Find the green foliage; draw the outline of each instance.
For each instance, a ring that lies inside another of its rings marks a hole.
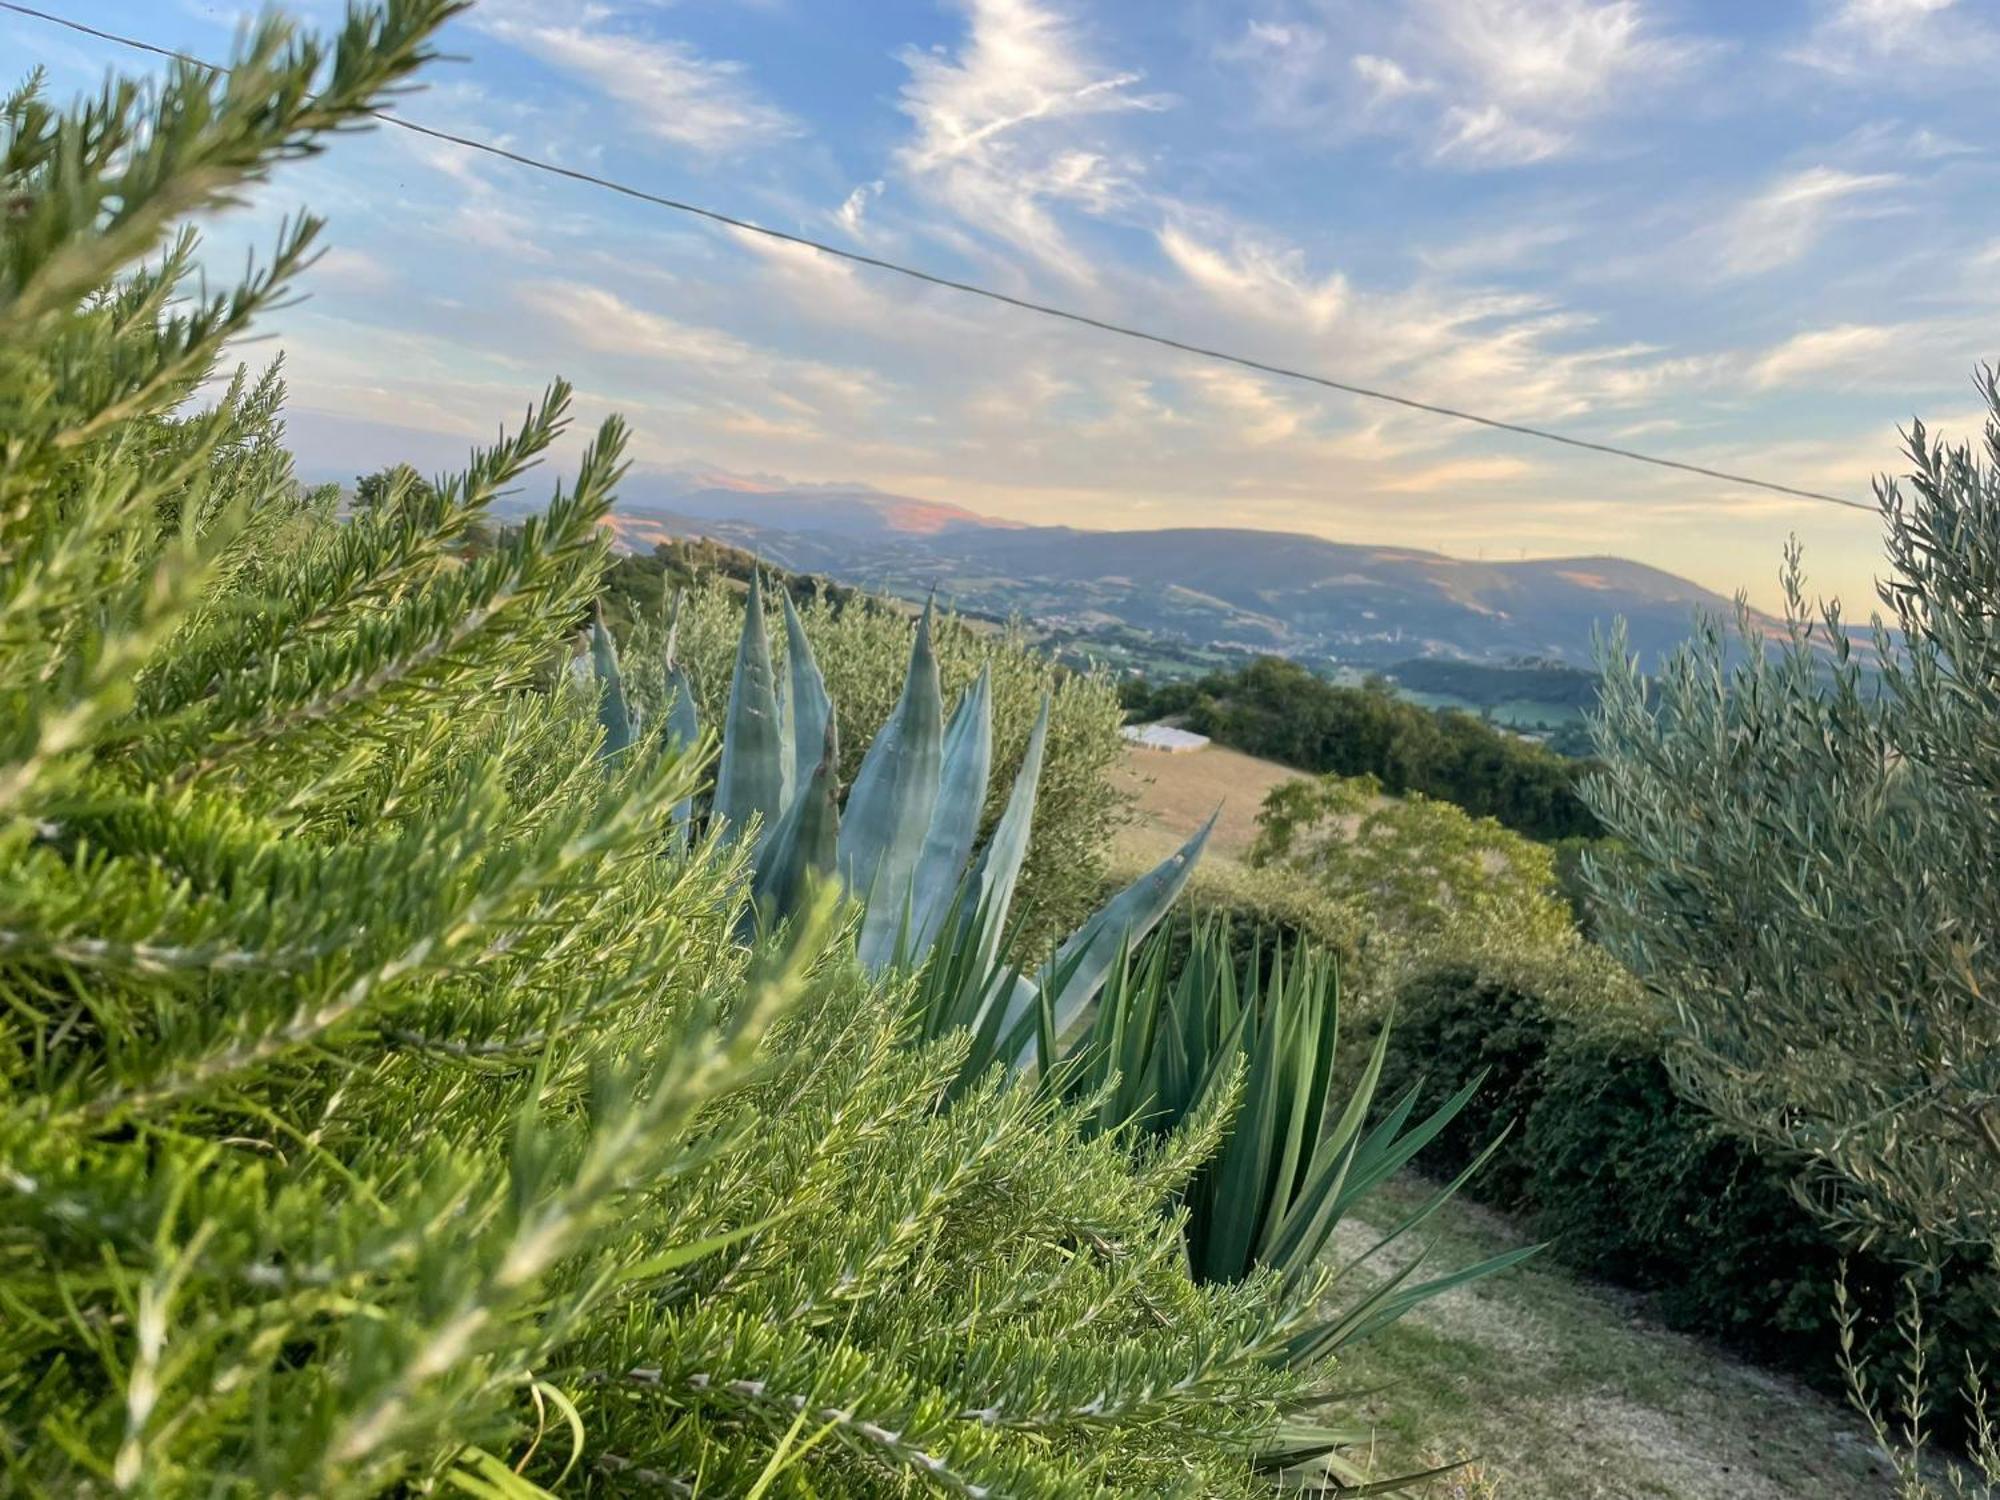
[[[1746,634],[1747,660],[1726,670],[1724,634],[1712,623],[1667,665],[1654,704],[1621,651],[1609,664],[1601,738],[1605,764],[1588,795],[1627,852],[1602,872],[1600,913],[1607,940],[1678,1012],[1682,1042],[1675,1058],[1684,1086],[1736,1128],[1812,1164],[1829,1212],[1860,1235],[1899,1238],[1920,1254],[1955,1245],[2000,1257],[2000,974],[1990,936],[2000,924],[2000,478],[2000,385],[1989,370],[1981,381],[1991,411],[1983,449],[1943,446],[1912,424],[1907,485],[1880,484],[1891,572],[1880,593],[1896,631],[1876,620],[1877,686],[1834,606],[1809,610],[1794,548],[1785,567],[1789,633],[1770,651]]]
[[[1412,1124],[1416,1090],[1409,1089],[1366,1129],[1390,1033],[1385,1025],[1359,1078],[1340,1097],[1336,1080],[1342,1009],[1337,963],[1304,943],[1238,958],[1226,921],[1198,926],[1187,954],[1170,970],[1173,944],[1155,939],[1137,959],[1121,962],[1098,1002],[1092,1027],[1066,1059],[1065,1088],[1096,1103],[1099,1129],[1110,1130],[1133,1120],[1149,1134],[1181,1130],[1215,1111],[1240,1077],[1245,1097],[1219,1152],[1199,1169],[1186,1195],[1189,1260],[1199,1280],[1234,1282],[1270,1266],[1296,1291],[1316,1283],[1326,1249],[1347,1212],[1448,1129],[1479,1085],[1476,1079]],[[1370,1334],[1434,1295],[1524,1259],[1518,1252],[1434,1280],[1416,1281],[1421,1255],[1342,1315],[1294,1334],[1293,1357],[1310,1361]],[[1360,1260],[1370,1259],[1418,1227],[1456,1190],[1456,1182],[1384,1235]]]
[[[1512,1113],[1516,1129],[1467,1188],[1474,1196],[1522,1216],[1555,1256],[1583,1271],[1646,1292],[1657,1315],[1676,1328],[1712,1337],[1823,1385],[1834,1384],[1840,1332],[1833,1290],[1845,1264],[1861,1356],[1894,1362],[1903,1268],[1881,1250],[1853,1251],[1796,1195],[1787,1164],[1762,1153],[1677,1092],[1667,1065],[1668,1041],[1628,975],[1591,948],[1557,960],[1443,964],[1411,976],[1398,993],[1396,1034],[1383,1071],[1384,1091],[1417,1087],[1419,1110],[1433,1107],[1474,1076]],[[2000,1332],[1985,1309],[2000,1284],[1975,1261],[1962,1258],[1943,1267],[1929,1332],[1940,1426],[1956,1430],[1966,1416],[1965,1361],[2000,1361]],[[1464,1135],[1452,1131],[1433,1144],[1425,1158],[1432,1171],[1456,1171],[1473,1158]]]
[[[1504,934],[1509,943],[1524,949],[1555,949],[1574,941],[1571,918],[1557,891],[1553,851],[1487,819],[1475,819],[1454,805],[1414,793],[1391,799],[1372,778],[1325,777],[1290,781],[1270,790],[1259,818],[1259,835],[1249,854],[1253,867],[1281,866],[1307,878],[1329,899],[1364,915],[1363,959],[1374,971],[1394,973],[1431,951],[1464,951],[1487,940],[1474,934]]]
[[[875,989],[832,942],[829,903],[807,905],[778,943],[747,951],[735,940],[749,849],[670,834],[703,769],[658,697],[617,707],[555,668],[598,587],[624,431],[607,422],[545,512],[473,559],[456,550],[490,503],[565,431],[562,385],[456,478],[389,491],[343,525],[328,494],[302,495],[279,437],[277,380],[234,383],[206,410],[182,407],[311,243],[308,223],[246,285],[212,300],[175,301],[193,242],[115,282],[179,214],[232,202],[273,161],[310,150],[417,66],[449,0],[395,0],[353,12],[334,54],[265,22],[226,75],[178,68],[156,99],[122,84],[68,117],[23,94],[4,110],[0,362],[0,956],[0,1489],[30,1496],[577,1492],[822,1496],[1263,1494],[1249,1461],[1315,1393],[1280,1357],[1294,1316],[1275,1274],[1209,1287],[1190,1279],[1169,1202],[1220,1138],[1219,1113],[1136,1155],[1123,1135],[1082,1136],[1083,1110],[992,1076],[944,1107],[968,1039],[909,1046],[901,994]]]
[[[1208,828],[1092,913],[1030,980],[996,961],[1024,859],[1046,743],[1050,704],[1045,697],[996,835],[976,864],[969,863],[992,760],[990,669],[983,667],[945,728],[930,607],[919,621],[904,682],[891,715],[864,756],[844,805],[837,807],[833,778],[839,755],[833,707],[799,615],[786,597],[788,669],[782,683],[773,665],[760,581],[754,576],[737,647],[710,823],[712,832],[729,841],[749,839],[758,922],[772,928],[794,918],[817,883],[834,878],[860,909],[856,956],[870,973],[921,967],[940,944],[950,989],[930,980],[916,1014],[929,1037],[962,1026],[1003,1049],[973,1048],[966,1082],[1002,1056],[1019,1069],[1033,1061],[1026,1037],[1039,1024],[1050,1044],[1068,1035],[1109,972],[1120,947],[1143,938],[1177,899],[1206,841]],[[592,664],[609,754],[620,754],[631,740],[632,717],[616,655],[599,620],[592,630]],[[796,757],[813,753],[816,767],[802,785],[794,774]]]
[[[1336,687],[1295,662],[1262,657],[1233,673],[1213,673],[1192,683],[1170,683],[1149,690],[1143,683],[1127,685],[1124,702],[1133,718],[1184,717],[1189,727],[1232,747],[1319,774],[1375,778],[1390,793],[1420,792],[1539,840],[1598,836],[1602,830],[1577,793],[1584,766],[1460,712],[1435,712],[1399,700],[1379,681],[1360,688]]]
[[[987,787],[980,811],[979,838],[990,837],[1019,771],[1045,695],[1050,703],[1045,755],[1035,797],[1033,825],[1013,911],[1023,957],[1040,957],[1085,919],[1102,898],[1110,833],[1124,814],[1126,804],[1110,778],[1123,752],[1114,690],[1104,678],[1065,673],[1014,633],[984,633],[952,615],[937,612],[931,624],[941,703],[956,704],[983,671],[987,674],[992,733]],[[853,787],[863,756],[887,723],[907,678],[914,637],[913,621],[888,609],[816,596],[797,602],[800,622],[839,718],[838,786]],[[692,684],[703,724],[721,725],[744,618],[743,594],[726,581],[703,575],[689,588],[680,618],[678,653]],[[668,696],[658,674],[657,616],[640,622],[626,638],[627,688],[650,715]],[[773,661],[782,666],[792,654],[785,641],[772,641]]]

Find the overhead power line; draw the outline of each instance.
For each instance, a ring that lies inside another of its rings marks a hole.
[[[369,110],[374,118],[400,129],[777,242],[802,247],[849,262],[1050,318],[1244,369],[1500,431],[1648,465],[1872,514],[1878,507],[1854,499],[1718,469],[1439,404],[1194,343],[1011,294],[773,228],[712,209],[417,122],[384,110]],[[230,69],[183,52],[99,28],[10,0],[0,0],[1,9],[113,43],[226,76]]]

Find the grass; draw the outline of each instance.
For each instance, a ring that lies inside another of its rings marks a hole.
[[[1473,1467],[1414,1492],[1438,1500],[1490,1496],[1497,1500],[1854,1500],[1886,1494],[1889,1476],[1851,1413],[1831,1400],[1649,1322],[1633,1298],[1576,1280],[1550,1261],[1528,1265],[1432,1301],[1342,1359],[1343,1388],[1366,1392],[1360,1407],[1379,1426],[1373,1468],[1386,1477],[1469,1456]],[[1427,1265],[1442,1272],[1521,1242],[1504,1216],[1455,1200],[1426,1226],[1434,1243]],[[1365,1220],[1343,1223],[1335,1253],[1350,1261],[1433,1188],[1406,1179],[1391,1184],[1360,1206]],[[1355,1270],[1336,1292],[1336,1303],[1352,1299],[1402,1263],[1387,1256]]]
[[[1288,767],[1214,744],[1181,754],[1128,746],[1117,772],[1120,787],[1134,796],[1134,820],[1122,830],[1113,861],[1119,869],[1143,869],[1172,851],[1220,807],[1220,814],[1204,859],[1241,860],[1256,837],[1256,819],[1268,790],[1304,774]]]

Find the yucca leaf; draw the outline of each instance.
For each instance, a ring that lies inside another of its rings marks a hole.
[[[761,573],[753,573],[728,699],[723,743],[714,796],[714,811],[734,836],[759,818],[766,837],[783,811],[785,791],[780,752],[781,725],[762,599]]]
[[[788,589],[780,592],[787,643],[788,722],[797,777],[803,782],[817,762],[825,738],[826,724],[833,711],[822,673]]]
[[[962,885],[985,801],[992,753],[990,671],[983,665],[977,679],[961,698],[944,739],[939,790],[913,883],[910,960],[919,959],[932,948]]]
[[[626,697],[614,642],[604,624],[601,602],[593,601],[590,638],[591,656],[599,691],[598,717],[604,731],[600,753],[607,759],[621,754],[630,748],[636,737],[633,720]]]
[[[939,791],[942,723],[941,693],[932,640],[933,607],[928,604],[918,625],[909,668],[896,707],[864,757],[846,806],[837,862],[849,892],[866,903],[858,947],[862,964],[877,973],[893,961],[907,922],[912,883]]]

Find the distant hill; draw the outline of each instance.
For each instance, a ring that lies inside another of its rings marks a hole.
[[[1056,639],[1085,640],[1095,633],[1195,647],[1209,653],[1270,653],[1378,667],[1422,657],[1495,664],[1528,657],[1579,667],[1591,664],[1593,633],[1623,617],[1632,646],[1650,665],[1687,636],[1696,610],[1732,613],[1733,602],[1676,575],[1626,559],[1599,556],[1502,562],[1473,561],[1415,548],[1340,543],[1309,535],[1225,527],[1114,531],[1006,524],[959,506],[851,485],[801,485],[703,470],[636,472],[625,484],[613,526],[624,545],[641,551],[666,538],[702,535],[756,552],[783,566],[906,597],[922,597],[933,588],[961,608],[996,616],[1020,615]]]

